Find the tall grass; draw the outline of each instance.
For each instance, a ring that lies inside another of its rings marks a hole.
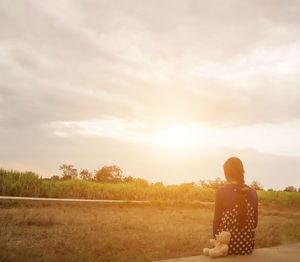
[[[3,195],[33,197],[44,197],[67,198],[94,199],[111,199],[115,200],[119,199],[128,200],[183,200],[181,201],[190,200],[213,201],[215,196],[215,190],[208,188],[201,188],[184,184],[179,186],[177,185],[166,186],[159,184],[154,185],[152,184],[140,183],[138,180],[131,183],[120,183],[116,184],[106,183],[100,183],[87,181],[76,179],[62,181],[48,180],[44,180],[37,175],[31,172],[26,172],[8,171],[0,168],[0,194]]]
[[[22,196],[34,196],[39,195],[41,187],[43,180],[37,175],[32,172],[24,172],[12,171],[1,169],[0,170],[0,191],[1,195]]]
[[[292,192],[274,191],[257,191],[259,200],[259,202],[266,204],[289,203],[287,204],[296,205],[300,205],[300,192]]]
[[[140,183],[139,180],[129,183],[120,183],[116,184],[92,182],[77,179],[61,181],[49,180],[44,180],[36,174],[32,172],[23,172],[11,171],[0,169],[0,193],[3,197],[5,195],[14,196],[68,198],[90,199],[137,200],[166,201],[214,201],[215,197],[215,190],[211,188],[202,188],[191,184],[173,185],[165,186],[161,184],[154,184]],[[258,191],[259,201],[264,204],[282,203],[296,205],[300,205],[300,193],[295,192],[262,191]]]

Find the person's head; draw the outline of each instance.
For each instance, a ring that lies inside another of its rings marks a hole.
[[[239,158],[235,157],[230,157],[232,158],[227,159],[225,163],[223,165],[225,177],[226,179],[229,183],[236,182],[239,184],[243,185],[244,183],[244,172],[245,174],[244,168],[242,162]]]

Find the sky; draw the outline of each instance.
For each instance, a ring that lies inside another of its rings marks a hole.
[[[224,177],[222,165],[231,156],[238,156],[244,163],[246,184],[256,180],[266,188],[281,189],[291,185],[300,187],[300,1],[262,0],[243,1],[161,0],[142,1],[138,0],[93,0],[21,1],[0,0],[0,167],[22,171],[31,170],[45,177],[59,174],[59,164],[72,164],[78,168],[99,169],[103,166],[115,164],[121,168],[126,176],[140,177],[152,182],[162,181],[166,184],[177,184]]]

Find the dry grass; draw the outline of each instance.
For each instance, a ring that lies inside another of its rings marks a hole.
[[[213,206],[206,207],[149,205],[145,204],[139,206],[128,204],[69,204],[58,203],[52,204],[30,203],[26,205],[4,205],[0,210],[0,222],[1,226],[0,243],[0,261],[78,261],[82,262],[89,261],[150,261],[158,259],[165,259],[175,257],[199,255],[204,247],[208,245],[208,240],[211,236]],[[293,207],[293,211],[289,207],[261,206],[259,213],[259,224],[256,237],[256,248],[276,245],[284,243],[300,241],[300,207]]]

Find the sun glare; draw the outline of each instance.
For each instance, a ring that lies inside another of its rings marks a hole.
[[[186,143],[185,133],[183,128],[179,127],[172,127],[163,130],[157,133],[156,136],[157,143],[163,146],[170,147],[181,147],[185,145]]]
[[[172,126],[174,127],[169,127],[159,131],[158,132],[154,134],[154,144],[161,147],[170,148],[179,148],[192,146],[194,144],[194,140],[195,138],[192,131],[189,128],[181,126]]]

